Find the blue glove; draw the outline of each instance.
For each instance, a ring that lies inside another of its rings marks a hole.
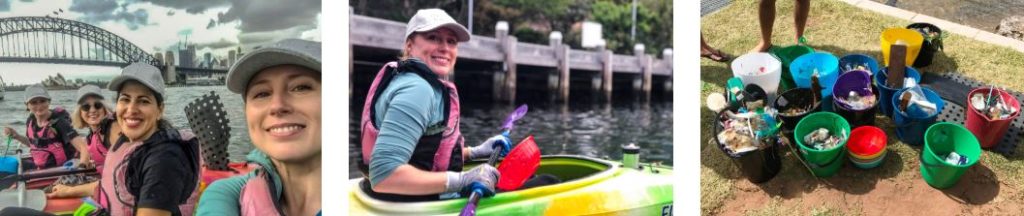
[[[511,148],[511,140],[507,136],[503,135],[495,135],[477,146],[470,148],[470,153],[469,155],[470,159],[476,159],[489,158],[494,151],[494,148],[498,146],[504,146],[500,154],[503,157],[507,155]]]
[[[483,193],[485,197],[494,195],[495,186],[500,176],[500,172],[492,166],[488,164],[482,164],[468,171],[462,172],[447,172],[447,179],[445,193],[459,192],[462,197],[467,197],[475,190],[479,190]]]

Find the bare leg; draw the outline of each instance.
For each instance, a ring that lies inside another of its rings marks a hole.
[[[772,46],[771,40],[773,28],[775,17],[775,0],[761,0],[759,6],[758,14],[761,33],[761,40],[757,46],[749,52],[765,52]]]
[[[701,32],[701,55],[702,57],[710,59],[714,61],[722,62],[726,62],[731,60],[731,56],[711,47],[706,42],[703,37],[703,35]]]
[[[796,38],[798,44],[799,42],[799,38],[803,36],[806,23],[809,14],[810,0],[796,0],[794,15],[795,17],[794,21],[796,33]]]

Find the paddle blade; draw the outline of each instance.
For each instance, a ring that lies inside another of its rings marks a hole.
[[[501,128],[508,130],[509,130],[514,126],[514,122],[521,118],[527,113],[528,109],[527,104],[522,104],[524,105],[519,106],[515,111],[509,114],[509,115],[503,123]]]
[[[535,173],[539,165],[541,153],[534,140],[532,135],[526,138],[513,148],[497,168],[501,174],[497,186],[498,190],[509,191],[517,189],[523,185],[523,183]]]

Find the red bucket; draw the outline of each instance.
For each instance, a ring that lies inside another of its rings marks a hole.
[[[966,128],[973,133],[978,140],[982,148],[990,148],[995,146],[1005,135],[1012,122],[1020,113],[1020,105],[1014,96],[1004,91],[997,89],[992,90],[993,94],[1001,95],[1003,100],[1010,106],[1018,111],[1007,118],[998,120],[994,120],[974,109],[971,105],[970,97],[976,93],[988,94],[990,88],[977,88],[969,92],[966,100]]]
[[[885,151],[887,144],[887,137],[884,131],[875,126],[860,126],[851,131],[849,139],[847,143],[847,147],[850,152],[854,156],[861,159],[872,159],[881,155],[878,153]]]

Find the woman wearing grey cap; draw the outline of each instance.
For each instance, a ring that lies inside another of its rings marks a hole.
[[[393,201],[421,201],[466,196],[472,184],[477,183],[485,188],[485,195],[493,195],[494,187],[500,174],[493,166],[484,164],[463,172],[463,161],[490,157],[496,144],[506,146],[501,154],[506,154],[511,142],[506,136],[497,135],[474,147],[465,147],[459,128],[459,98],[454,84],[444,79],[453,70],[458,53],[458,43],[471,40],[469,32],[440,9],[424,9],[417,12],[408,23],[401,61],[388,63],[378,73],[371,86],[364,105],[361,126],[361,157],[358,165],[368,180],[360,183],[362,189],[374,198]]]
[[[89,154],[97,168],[97,172],[102,171],[102,166],[105,162],[105,157],[112,141],[120,131],[119,127],[113,117],[114,113],[110,106],[105,103],[104,98],[99,87],[94,85],[86,85],[79,88],[77,102],[79,106],[72,116],[72,126],[77,129],[88,128],[89,132],[85,137],[88,147]],[[47,197],[82,197],[91,195],[96,186],[92,184],[82,184],[74,186],[70,186],[61,184],[55,184]]]
[[[321,207],[321,55],[319,42],[290,39],[254,51],[244,56],[231,68],[226,79],[228,89],[242,96],[248,132],[255,149],[247,156],[247,160],[260,166],[250,173],[216,181],[208,186],[200,200],[196,215],[318,215]]]
[[[80,159],[79,166],[91,166],[91,160],[87,148],[86,143],[71,126],[71,120],[67,111],[60,107],[50,108],[50,97],[44,86],[37,84],[27,87],[25,103],[30,114],[26,121],[26,135],[17,134],[12,127],[4,127],[4,137],[11,137],[29,147],[33,159],[33,163],[37,169],[42,169],[60,166],[71,160],[77,154]]]
[[[88,184],[93,188],[91,195],[98,205],[98,215],[192,215],[198,197],[200,161],[198,142],[191,133],[179,131],[163,118],[164,107],[164,83],[161,73],[156,67],[143,63],[133,63],[123,69],[121,74],[113,79],[108,86],[109,90],[116,92],[115,119],[119,132],[105,131],[107,137],[114,136],[105,158],[105,162],[102,169],[100,181]]]

